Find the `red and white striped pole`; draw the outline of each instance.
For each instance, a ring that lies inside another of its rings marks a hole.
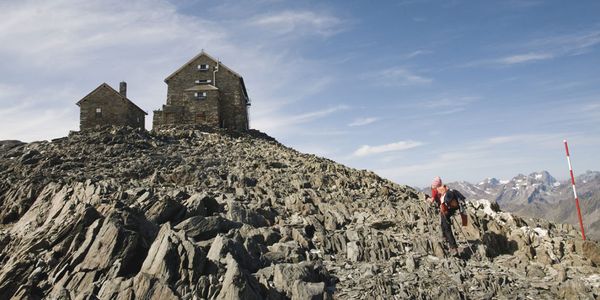
[[[564,140],[565,149],[566,151],[566,155],[570,173],[573,192],[574,194],[579,221],[581,231],[583,240],[586,240],[582,218],[580,208],[579,201],[576,190],[574,176],[571,163],[568,145],[567,140]]]

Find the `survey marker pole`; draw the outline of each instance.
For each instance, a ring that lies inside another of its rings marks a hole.
[[[576,190],[574,176],[572,168],[567,140],[566,139],[562,142],[564,142],[566,153],[567,160],[569,168],[571,179],[572,187],[576,204],[577,211],[578,215],[579,223],[582,235],[582,238],[585,242],[586,238],[580,209],[579,201]]]

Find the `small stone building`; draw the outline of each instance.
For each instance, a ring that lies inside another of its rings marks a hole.
[[[127,126],[145,129],[145,116],[148,114],[126,97],[127,87],[126,82],[120,82],[120,91],[118,92],[107,84],[103,83],[75,104],[80,107],[80,131],[89,130],[98,127],[114,125],[117,126]]]
[[[159,110],[154,111],[153,122],[153,129],[173,127],[179,125],[204,125],[241,131],[249,129],[248,109],[250,103],[243,77],[203,51],[165,79],[168,86],[167,97],[167,103]]]

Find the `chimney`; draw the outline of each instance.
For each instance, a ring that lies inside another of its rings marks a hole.
[[[127,83],[123,81],[121,83],[120,81],[119,92],[123,97],[127,97],[126,92],[127,94]]]

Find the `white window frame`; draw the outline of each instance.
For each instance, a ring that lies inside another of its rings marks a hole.
[[[212,83],[212,80],[208,79],[205,79],[201,80],[197,80],[196,79],[195,84],[207,84]]]
[[[210,67],[208,64],[199,64],[198,66],[197,64],[197,69],[200,71],[208,71]]]
[[[199,100],[204,99],[206,99],[207,95],[207,93],[205,92],[195,92],[194,95],[195,98]]]

